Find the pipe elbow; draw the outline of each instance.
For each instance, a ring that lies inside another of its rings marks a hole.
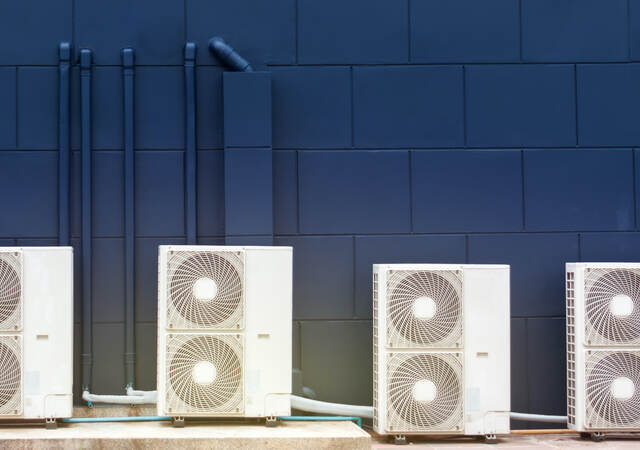
[[[249,62],[240,55],[228,44],[220,37],[214,37],[209,40],[208,46],[210,51],[222,62],[229,67],[237,71],[250,72],[254,71]]]

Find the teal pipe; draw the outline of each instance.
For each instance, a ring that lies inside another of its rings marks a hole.
[[[352,416],[282,416],[277,419],[284,421],[351,421],[356,422],[359,427],[362,428],[362,420],[360,417]]]
[[[164,416],[133,416],[131,417],[106,417],[84,418],[63,418],[61,421],[64,423],[90,423],[113,422],[136,422],[159,421],[170,421],[172,417]]]

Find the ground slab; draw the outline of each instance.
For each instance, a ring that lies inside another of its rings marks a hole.
[[[135,448],[140,449],[195,449],[212,448],[224,450],[229,449],[339,449],[370,449],[372,440],[368,434],[352,422],[284,422],[273,428],[266,428],[264,424],[228,423],[187,423],[186,428],[173,428],[169,422],[117,422],[115,423],[90,423],[62,424],[55,430],[45,430],[43,426],[7,425],[0,426],[0,448],[7,450],[20,449],[104,449],[115,450]]]
[[[488,450],[515,449],[523,450],[528,449],[570,449],[577,448],[610,449],[640,449],[640,436],[631,437],[627,435],[610,435],[604,442],[596,443],[581,438],[576,434],[540,434],[536,435],[512,435],[499,437],[498,444],[494,446],[489,446],[482,441],[471,438],[441,439],[435,440],[415,437],[409,438],[410,446],[397,446],[380,437],[375,437],[372,442],[372,450],[391,449],[399,450],[406,448],[413,450],[424,449],[458,450],[467,450],[475,448]]]

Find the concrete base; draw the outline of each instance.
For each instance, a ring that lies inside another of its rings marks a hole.
[[[117,423],[95,423],[61,424],[57,430],[47,430],[42,426],[13,425],[0,426],[0,449],[69,449],[106,448],[113,450],[136,448],[141,449],[199,449],[203,448],[234,449],[370,449],[372,440],[369,435],[352,422],[282,422],[277,427],[269,428],[263,424],[194,422],[189,422],[185,428],[173,428],[169,422],[121,422]]]

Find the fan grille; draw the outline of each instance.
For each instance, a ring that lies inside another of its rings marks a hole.
[[[624,429],[633,428],[640,428],[640,352],[634,351],[590,351],[586,363],[585,393],[586,397],[586,424],[589,429],[618,428]],[[635,388],[632,397],[621,400],[615,397],[612,392],[613,384],[621,378],[628,379],[634,384]]]
[[[388,432],[436,432],[459,433],[464,432],[463,419],[463,389],[461,353],[428,353],[424,354],[408,353],[399,353],[390,357],[388,365]],[[415,385],[426,380],[435,387],[435,396],[432,401],[417,401],[414,395]]]
[[[4,252],[0,254],[0,331],[15,331],[22,329],[22,265],[21,254],[18,252]]]
[[[218,415],[237,415],[243,413],[243,361],[241,339],[239,335],[184,335],[168,335],[166,374],[167,385],[166,396],[167,413],[172,415],[189,414]],[[210,376],[210,379],[198,379],[198,368],[203,364],[211,370],[205,377]]]
[[[406,347],[457,348],[462,345],[462,271],[443,270],[427,271],[419,271],[407,270],[398,271],[390,270],[387,285],[388,292],[387,303],[387,309],[388,345],[392,347]],[[416,316],[415,309],[419,302],[428,302],[426,309],[430,308],[433,315],[427,318],[420,318]]]
[[[243,325],[244,277],[243,252],[183,251],[170,252],[169,263],[167,293],[167,328],[180,329],[241,329]],[[206,288],[199,294],[198,287],[204,282]]]
[[[0,416],[17,416],[22,415],[22,361],[21,338],[18,336],[0,336],[0,366],[3,370],[0,370]]]
[[[640,269],[619,269],[586,269],[585,276],[585,309],[586,335],[587,345],[635,345],[640,344]],[[613,313],[611,307],[613,300],[620,297],[630,299],[633,306],[629,315],[620,316]]]

